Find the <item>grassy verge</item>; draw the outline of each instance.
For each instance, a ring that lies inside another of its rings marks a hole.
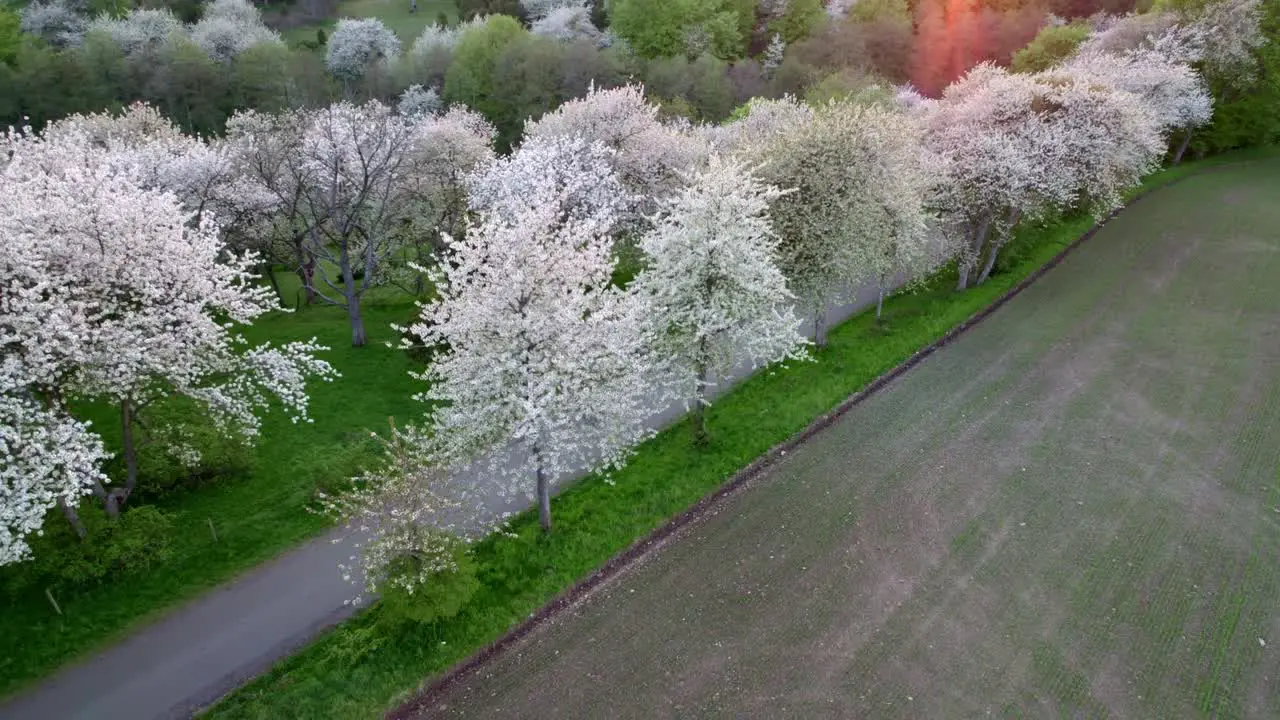
[[[317,486],[345,478],[373,453],[366,430],[384,428],[387,416],[416,413],[422,410],[409,396],[415,385],[407,373],[412,363],[403,353],[386,350],[380,343],[395,339],[389,324],[410,319],[414,309],[405,307],[370,307],[364,312],[371,346],[352,349],[345,314],[341,309],[317,308],[262,318],[247,334],[252,341],[306,339],[314,336],[333,349],[324,355],[344,376],[333,383],[315,383],[311,395],[313,424],[293,424],[282,412],[268,414],[246,470],[233,477],[216,477],[200,486],[166,494],[154,500],[154,505],[176,515],[172,558],[145,573],[57,595],[63,614],[57,615],[38,586],[10,596],[0,587],[7,606],[0,624],[0,695],[6,694],[154,619],[158,614],[213,587],[303,541],[324,528],[325,520],[303,510]],[[115,426],[99,424],[110,443]],[[209,522],[217,529],[216,543],[209,529]],[[23,566],[15,566],[4,573],[22,572]]]
[[[954,277],[944,272],[921,290],[889,299],[883,325],[864,312],[831,331],[829,347],[818,353],[816,361],[754,376],[716,402],[707,415],[713,436],[708,448],[692,447],[688,423],[680,422],[641,447],[631,464],[608,484],[593,476],[569,488],[554,500],[555,531],[544,537],[532,515],[521,515],[513,524],[514,537],[491,537],[476,548],[482,586],[457,618],[423,626],[392,625],[377,606],[328,633],[317,642],[227,698],[208,712],[218,718],[325,718],[374,716],[408,696],[425,678],[445,670],[497,637],[628,546],[711,492],[741,468],[985,306],[1049,260],[1092,225],[1091,217],[1077,216],[1039,227],[1024,227],[1010,246],[1012,259],[984,285],[961,294],[953,292]],[[1143,186],[1151,188],[1211,165],[1263,154],[1251,152],[1188,165],[1152,175]]]

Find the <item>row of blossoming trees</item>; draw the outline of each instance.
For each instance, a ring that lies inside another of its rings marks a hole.
[[[26,538],[59,509],[71,523],[86,496],[119,513],[137,479],[130,434],[133,419],[157,398],[178,394],[198,403],[226,430],[254,434],[258,415],[275,403],[305,419],[308,379],[335,377],[314,343],[247,347],[236,331],[273,305],[253,272],[267,259],[287,259],[316,300],[346,307],[355,345],[365,342],[360,303],[367,289],[385,281],[434,288],[405,342],[434,348],[434,359],[421,374],[427,422],[392,431],[386,467],[357,479],[353,492],[324,498],[328,507],[355,527],[375,530],[358,553],[366,582],[411,588],[455,564],[459,546],[490,528],[473,510],[483,496],[528,497],[549,530],[551,483],[570,472],[618,467],[650,432],[649,418],[672,398],[687,402],[700,440],[711,386],[737,367],[806,358],[810,349],[799,318],[814,318],[816,345],[824,345],[823,310],[854,287],[917,281],[944,262],[957,261],[961,288],[984,281],[1017,222],[1083,208],[1104,214],[1212,111],[1197,64],[1224,61],[1223,27],[1170,23],[1129,34],[1123,44],[1101,36],[1059,67],[1031,75],[980,65],[934,101],[905,90],[810,106],[789,99],[752,101],[734,121],[715,128],[663,121],[636,86],[595,92],[527,125],[523,141],[509,157],[494,155],[492,127],[469,110],[398,113],[376,103],[236,116],[223,140],[185,137],[156,112],[138,106],[119,116],[75,116],[38,133],[12,132],[4,138],[0,257],[5,269],[0,324],[0,564],[28,556]],[[108,490],[103,441],[69,409],[83,399],[117,404],[124,432],[125,482]],[[1258,45],[1256,5],[1230,0],[1246,14],[1229,48]],[[616,258],[626,249],[644,254],[643,270],[628,284],[615,282]]]

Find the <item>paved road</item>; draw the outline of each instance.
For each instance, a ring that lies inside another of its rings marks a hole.
[[[70,667],[0,705],[0,720],[144,720],[187,716],[253,677],[354,611],[347,603],[354,589],[341,578],[336,565],[351,553],[348,545],[332,543],[333,534],[315,539],[250,572],[227,585],[184,606],[118,644]],[[828,312],[829,327],[876,300],[875,288],[869,287],[857,292],[854,302],[833,307]],[[651,426],[661,428],[685,412],[677,404],[652,417]],[[508,504],[494,495],[487,505],[495,511],[524,509],[520,504]],[[736,375],[735,381],[748,374],[745,369]]]

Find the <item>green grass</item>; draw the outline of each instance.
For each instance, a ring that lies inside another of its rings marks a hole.
[[[942,275],[924,289],[889,299],[883,326],[865,312],[831,331],[829,344],[812,362],[758,374],[720,399],[707,413],[713,439],[705,449],[691,446],[689,425],[682,421],[642,446],[631,463],[608,484],[592,476],[567,489],[553,501],[554,532],[543,536],[534,517],[526,513],[513,522],[514,537],[491,537],[475,548],[482,586],[465,609],[453,620],[417,627],[391,626],[382,619],[378,606],[347,622],[212,708],[210,716],[232,718],[322,718],[375,716],[402,699],[430,675],[444,670],[494,639],[629,545],[712,491],[741,468],[986,305],[1052,257],[1093,224],[1089,217],[1073,217],[1045,227],[1023,228],[1016,243],[1021,260],[982,286],[958,295],[951,289],[955,277]],[[1205,167],[1206,162],[1157,173],[1144,184],[1149,188]],[[1265,152],[1219,159],[1213,162],[1264,156]]]
[[[342,309],[316,308],[263,318],[245,334],[253,341],[289,341],[316,337],[332,349],[323,356],[344,374],[332,383],[314,383],[311,394],[311,424],[294,424],[280,411],[267,416],[246,473],[161,497],[155,504],[177,516],[173,558],[142,575],[57,596],[65,615],[56,616],[39,588],[10,599],[0,626],[0,696],[13,691],[85,653],[123,635],[176,604],[193,597],[313,536],[325,526],[325,520],[303,510],[318,485],[344,479],[373,454],[367,431],[384,429],[388,416],[410,416],[421,412],[421,407],[409,397],[417,384],[407,374],[413,363],[404,353],[387,349],[381,343],[397,339],[388,324],[412,318],[412,307],[372,307],[364,311],[370,345],[353,349]],[[212,521],[219,539],[214,543],[207,522]],[[102,424],[104,433],[110,442],[114,427]]]
[[[438,14],[443,13],[451,24],[457,20],[457,5],[451,0],[419,0],[417,13],[411,13],[409,0],[346,0],[339,4],[336,17],[319,24],[295,27],[281,33],[284,38],[292,47],[316,39],[316,28],[324,28],[329,34],[339,18],[347,17],[360,19],[375,18],[380,20],[399,37],[406,51],[427,26],[437,21]]]

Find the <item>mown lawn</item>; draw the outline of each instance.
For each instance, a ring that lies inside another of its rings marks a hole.
[[[416,627],[390,623],[378,606],[344,624],[210,710],[212,718],[373,717],[408,696],[425,679],[453,665],[498,636],[629,545],[716,488],[739,469],[989,303],[1056,254],[1093,224],[1090,217],[1074,217],[1043,227],[1025,227],[1011,246],[1011,261],[985,285],[959,295],[951,289],[955,279],[944,274],[923,290],[890,299],[883,325],[865,312],[831,331],[829,347],[817,354],[816,362],[758,374],[716,402],[708,413],[713,440],[707,448],[693,448],[687,423],[679,423],[642,446],[630,465],[607,482],[593,476],[567,489],[553,503],[556,530],[543,536],[534,517],[524,514],[514,521],[515,537],[492,537],[476,548],[482,586],[463,611],[451,620]],[[1192,164],[1151,176],[1144,187],[1153,187],[1205,167]]]

